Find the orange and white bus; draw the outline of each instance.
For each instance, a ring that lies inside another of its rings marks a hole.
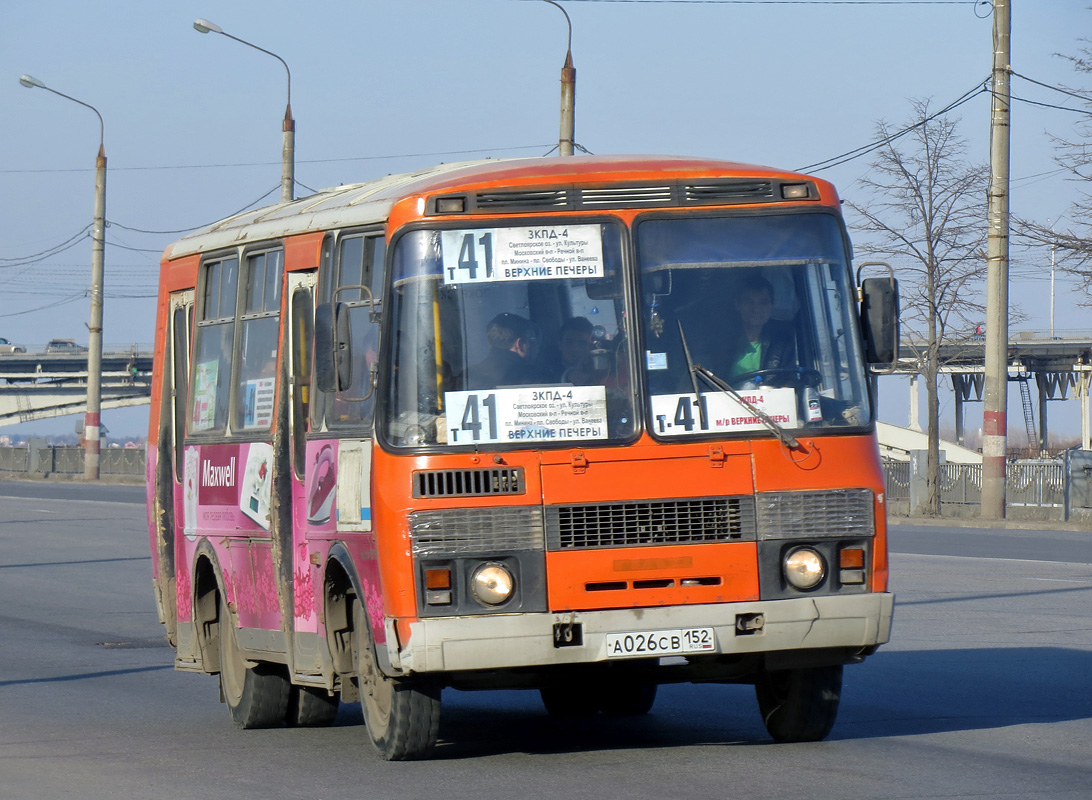
[[[898,291],[891,277],[859,279],[834,188],[822,179],[761,167],[687,158],[589,156],[459,163],[337,188],[229,218],[168,246],[161,266],[148,461],[149,527],[158,607],[180,670],[219,675],[222,697],[239,727],[324,725],[334,720],[340,701],[360,700],[369,736],[385,759],[425,758],[436,742],[442,689],[536,689],[552,715],[641,714],[652,709],[658,684],[691,681],[753,684],[768,732],[779,741],[822,740],[836,721],[844,665],[860,662],[889,638],[894,597],[889,592],[885,508],[870,369],[894,359]]]

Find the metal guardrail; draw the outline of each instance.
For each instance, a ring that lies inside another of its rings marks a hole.
[[[1007,468],[1006,506],[1041,508],[1062,508],[1066,506],[1067,475],[1065,463],[1057,461],[1035,460],[1031,461],[1010,461]],[[981,504],[982,478],[982,465],[946,463],[940,465],[940,505],[973,506]],[[905,461],[884,460],[883,466],[887,498],[892,501],[909,501],[911,493],[911,464]]]
[[[884,460],[883,465],[885,484],[885,493],[889,501],[908,501],[910,496],[910,463],[906,461]]]
[[[0,447],[0,475],[6,473],[40,475],[82,475],[84,471],[84,449],[77,447],[43,447],[33,448],[28,447]],[[145,452],[143,448],[103,448],[100,454],[100,474],[106,476],[144,477],[145,472]]]
[[[950,464],[946,463],[941,465],[939,477],[941,504],[976,505],[981,504],[982,480],[982,466],[978,464]]]

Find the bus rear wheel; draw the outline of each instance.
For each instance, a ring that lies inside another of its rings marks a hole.
[[[284,668],[279,665],[257,663],[250,667],[239,649],[231,614],[225,601],[221,601],[219,621],[220,637],[220,682],[222,695],[236,725],[244,729],[276,727],[284,721],[288,706],[290,685]]]
[[[355,660],[362,712],[369,736],[382,758],[389,761],[420,760],[429,756],[437,740],[440,712],[440,687],[416,681],[390,678],[378,668],[372,640],[361,603],[357,603],[354,612],[354,626],[356,633]]]
[[[339,695],[320,688],[294,685],[291,688],[285,721],[289,727],[324,727],[332,725],[337,716],[339,705]]]
[[[756,678],[755,688],[759,706],[767,730],[777,742],[811,742],[823,740],[832,730],[837,715],[840,699],[843,669],[841,665],[783,670],[765,670]]]

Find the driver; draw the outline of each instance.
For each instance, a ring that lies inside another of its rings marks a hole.
[[[760,275],[752,274],[743,281],[733,303],[738,316],[737,332],[728,345],[729,366],[728,383],[736,383],[741,377],[746,381],[751,374],[765,370],[776,370],[792,366],[793,342],[791,328],[780,321],[771,319],[774,305],[774,289],[771,283]]]

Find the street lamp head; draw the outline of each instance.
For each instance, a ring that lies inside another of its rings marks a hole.
[[[21,85],[27,88],[48,88],[42,82],[32,76],[24,74],[20,77],[19,82]]]
[[[194,29],[201,33],[206,33],[210,32],[219,33],[223,33],[222,28],[209,20],[199,18],[194,21],[193,25]]]

